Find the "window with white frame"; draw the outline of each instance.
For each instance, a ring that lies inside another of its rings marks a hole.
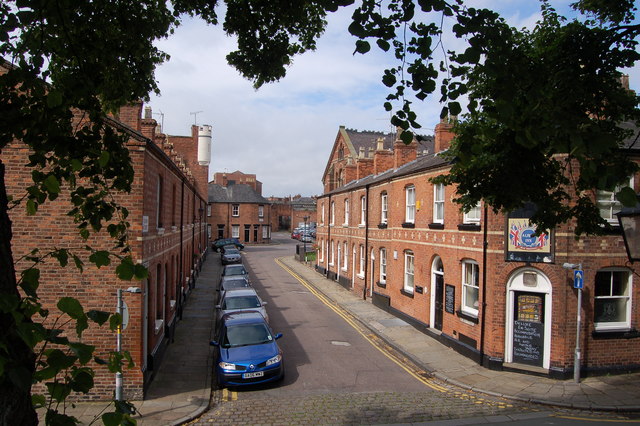
[[[344,201],[344,220],[343,224],[346,225],[348,225],[349,221],[349,201],[350,200],[346,199]]]
[[[595,278],[594,305],[594,323],[596,331],[617,330],[624,330],[630,328],[631,309],[631,292],[632,278],[630,272],[625,269],[611,269],[598,271]]]
[[[323,239],[322,238],[319,242],[319,262],[323,262],[324,260],[324,244],[325,244]]]
[[[258,216],[259,218],[263,218],[264,216],[264,205],[259,205],[258,208]]]
[[[334,264],[334,259],[335,245],[333,239],[330,244],[330,260],[329,265],[333,266]]]
[[[481,217],[481,212],[480,203],[479,203],[467,212],[466,211],[463,215],[463,223],[468,224],[476,224],[480,223]]]
[[[381,248],[380,251],[380,283],[386,283],[387,273],[387,255],[386,248]]]
[[[234,217],[238,217],[239,215],[239,204],[233,204],[232,207],[232,216]]]
[[[414,256],[413,252],[408,250],[404,254],[405,259],[404,266],[404,285],[403,287],[405,292],[413,293],[414,289]]]
[[[359,274],[360,276],[364,276],[365,262],[366,261],[365,256],[365,252],[364,245],[360,245],[359,248]]]
[[[332,225],[334,224],[335,212],[335,202],[333,201],[331,202],[330,217],[330,224]]]
[[[360,225],[365,225],[366,213],[366,197],[364,196],[363,195],[360,199],[361,208],[360,213]]]
[[[383,224],[387,224],[388,222],[388,194],[384,191],[381,195],[381,223]]]
[[[321,224],[325,225],[324,224],[325,220],[325,205],[323,202],[321,205]]]
[[[622,203],[616,199],[615,195],[623,186],[618,186],[612,191],[598,190],[596,193],[596,204],[599,209],[601,217],[612,225],[617,226],[618,224],[616,213],[622,209]],[[628,183],[629,187],[633,188],[633,178],[630,178]]]
[[[409,186],[405,188],[406,198],[406,204],[405,223],[415,223],[416,201],[416,195],[414,186]]]
[[[262,229],[262,238],[264,239],[268,239],[269,237],[269,226],[264,226],[263,224]]]
[[[239,238],[240,233],[239,235],[240,226],[238,225],[232,225],[232,238]]]
[[[342,269],[346,271],[348,267],[348,245],[346,241],[343,244],[343,260]]]
[[[210,217],[211,217],[211,204],[207,204],[207,216]]]
[[[164,209],[163,194],[163,180],[162,176],[158,176],[157,185],[157,189],[156,212],[156,228],[163,228],[163,213]]]
[[[433,215],[433,219],[434,223],[444,223],[444,203],[445,195],[444,184],[434,184],[434,196]]]
[[[472,261],[462,261],[462,311],[469,314],[476,316],[478,315],[479,297],[479,267],[477,263]]]

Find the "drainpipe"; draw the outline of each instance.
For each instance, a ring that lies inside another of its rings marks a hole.
[[[329,195],[328,203],[329,213],[329,220],[327,234],[327,254],[326,263],[327,267],[325,273],[327,277],[329,277],[330,267],[330,263],[329,261],[331,253],[331,249],[332,249],[330,241],[331,241],[330,237],[331,233],[331,224],[335,219],[333,216],[333,212],[331,206],[331,195]]]
[[[178,304],[178,314],[181,321],[182,319],[182,307],[183,291],[182,280],[184,276],[183,263],[184,262],[183,253],[184,248],[183,245],[184,206],[184,190],[185,182],[183,177],[181,184],[181,196],[180,219],[180,229],[179,260],[180,264],[179,269],[179,279],[177,285],[178,286],[176,295]]]
[[[488,240],[488,208],[485,202],[484,211],[484,219],[483,242],[482,266],[483,270],[482,275],[482,302],[480,338],[480,364],[484,366],[484,352],[485,330],[485,317],[486,319],[485,309],[487,305],[486,301],[487,273],[487,262]]]
[[[368,228],[368,216],[369,208],[368,210],[369,202],[369,190],[370,186],[368,183],[365,187],[365,236],[364,259],[364,281],[363,296],[363,300],[367,299],[366,293],[367,289],[368,275],[368,267],[370,260],[370,256],[368,246],[368,239],[369,235]]]

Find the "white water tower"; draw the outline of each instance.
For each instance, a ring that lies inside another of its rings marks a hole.
[[[211,147],[212,126],[208,125],[203,125],[198,127],[198,161],[199,165],[206,166],[210,165]]]

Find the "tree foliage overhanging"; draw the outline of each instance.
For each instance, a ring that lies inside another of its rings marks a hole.
[[[468,8],[462,0],[359,0],[348,31],[356,37],[355,53],[366,54],[373,46],[392,55],[399,65],[381,72],[381,81],[391,92],[383,102],[408,141],[420,126],[411,99],[424,100],[438,90],[445,118],[469,111],[456,125],[457,137],[447,154],[453,163],[451,174],[438,178],[442,182],[456,185],[463,208],[468,209],[481,200],[496,210],[511,210],[530,200],[536,203],[539,214],[534,219],[544,230],[575,217],[578,221],[576,232],[598,233],[601,223],[591,192],[595,189],[612,189],[637,169],[620,144],[632,134],[622,123],[638,121],[637,97],[619,86],[621,68],[632,66],[638,58],[636,11],[632,0],[580,0],[573,5],[581,19],[559,17],[546,2],[540,2],[544,17],[533,30],[512,29],[493,11]],[[158,89],[154,69],[170,58],[154,46],[154,41],[170,36],[185,15],[198,16],[210,24],[218,25],[218,2],[207,0],[95,0],[8,0],[0,3],[0,56],[12,65],[0,78],[0,151],[14,140],[22,140],[31,150],[32,183],[23,196],[7,198],[4,165],[0,156],[0,328],[6,331],[0,338],[0,423],[33,425],[37,422],[30,393],[32,383],[50,381],[52,372],[62,372],[69,359],[54,352],[37,364],[33,348],[46,341],[67,345],[78,367],[58,385],[50,387],[52,399],[63,400],[70,390],[88,391],[91,387],[90,348],[63,341],[31,320],[34,315],[46,315],[37,296],[39,269],[46,259],[55,260],[57,267],[84,267],[78,254],[54,248],[41,248],[25,255],[34,265],[15,274],[9,209],[22,209],[29,215],[37,214],[39,206],[68,190],[72,202],[68,211],[78,224],[79,235],[86,240],[106,223],[115,243],[112,252],[90,250],[89,261],[98,266],[108,265],[113,257],[119,261],[118,273],[124,278],[145,276],[130,259],[127,241],[127,211],[114,201],[113,193],[129,190],[134,174],[125,144],[126,138],[108,125],[107,114],[130,102],[145,99]],[[257,87],[283,78],[294,56],[314,48],[326,25],[326,15],[355,0],[226,0],[223,29],[238,39],[238,48],[226,59]],[[443,48],[443,21],[454,22],[453,33],[469,45],[465,52],[449,53],[446,61],[436,64],[434,50]],[[80,334],[89,319],[102,324],[106,319],[101,313],[86,313],[69,298],[59,308],[77,322]],[[129,421],[129,407],[118,406],[115,414],[103,419],[115,424]],[[636,204],[635,192],[625,187],[618,195],[626,204]],[[51,425],[69,420],[53,409],[46,420]],[[74,112],[83,114],[82,126],[71,125]],[[123,359],[115,359],[112,368],[118,368]],[[117,316],[110,324],[117,327]]]

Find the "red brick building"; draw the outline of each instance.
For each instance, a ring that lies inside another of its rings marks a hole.
[[[226,187],[215,183],[209,183],[208,191],[207,221],[210,227],[211,241],[220,238],[237,238],[244,244],[258,244],[270,242],[271,238],[271,204],[255,190],[253,185],[229,183]]]
[[[316,223],[316,201],[315,197],[303,197],[299,195],[289,197],[269,197],[272,207],[272,229],[282,230],[286,230],[290,232],[307,218],[307,224]]]
[[[450,166],[437,155],[452,141],[451,125],[443,122],[436,127],[433,151],[421,149],[416,141],[407,147],[397,140],[389,149],[390,142],[382,137],[376,138],[375,151],[355,149],[354,139],[374,139],[369,135],[340,128],[323,177],[325,193],[318,198],[317,270],[381,308],[393,313],[434,338],[490,368],[534,372],[558,378],[571,377],[573,370],[577,323],[577,290],[573,288],[574,271],[562,267],[564,263],[581,264],[584,276],[581,337],[581,368],[586,373],[621,372],[640,369],[640,285],[628,262],[621,233],[616,231],[604,236],[575,238],[572,223],[562,225],[540,238],[531,237],[535,229],[529,225],[530,210],[523,209],[506,216],[494,213],[482,205],[465,214],[451,200],[454,193],[452,188],[430,183],[428,179],[447,172]],[[602,215],[616,228],[615,213],[620,207],[611,193],[597,192],[596,196]],[[640,189],[635,177],[634,189]]]
[[[117,290],[135,286],[141,289],[140,293],[123,293],[128,315],[128,325],[123,332],[122,349],[130,352],[136,368],[124,370],[124,398],[139,399],[143,397],[146,385],[152,380],[179,319],[182,306],[196,282],[202,259],[207,249],[206,225],[204,219],[208,167],[197,165],[198,128],[193,127],[191,137],[175,137],[156,133],[157,124],[148,109],[142,118],[142,103],[120,109],[120,114],[107,121],[108,125],[128,136],[127,144],[135,172],[131,193],[116,194],[118,202],[129,210],[131,253],[134,261],[149,268],[149,278],[141,282],[125,282],[117,280],[114,265],[95,268],[85,259],[85,270],[81,272],[72,267],[60,268],[56,262],[47,262],[41,269],[39,294],[46,307],[55,312],[55,304],[60,297],[69,295],[78,299],[86,311],[91,309],[116,312]],[[22,208],[10,210],[13,227],[12,251],[15,259],[20,259],[32,249],[66,248],[80,255],[86,243],[79,237],[73,219],[65,214],[72,206],[64,189],[59,197],[42,205],[35,216],[26,216]],[[2,150],[2,161],[7,167],[6,181],[8,193],[18,200],[24,193],[32,170],[27,166],[28,148],[19,141],[15,141]],[[115,350],[116,336],[106,327],[90,327],[83,335],[83,342],[96,346],[96,355],[104,359],[108,351]],[[114,388],[114,376],[104,368],[97,368],[93,391],[83,399],[111,399]],[[106,231],[92,235],[88,244],[98,250],[109,250],[115,245]],[[16,268],[18,272],[27,264],[19,262]]]

